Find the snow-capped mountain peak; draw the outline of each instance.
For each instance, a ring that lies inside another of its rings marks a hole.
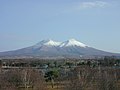
[[[74,39],[70,39],[66,41],[62,43],[61,43],[60,47],[64,47],[73,46],[78,46],[86,48],[84,47],[88,46]]]
[[[32,47],[37,48],[43,46],[51,46],[64,47],[73,46],[77,46],[85,48],[87,45],[84,44],[74,39],[70,39],[66,41],[61,43],[62,42],[57,42],[50,39],[46,40],[43,40]]]
[[[57,42],[50,39],[46,40],[43,40],[35,45],[35,47],[39,47],[44,45],[47,46],[58,46],[62,43],[61,42]]]
[[[52,58],[50,57],[55,58],[53,57],[58,58],[71,58],[69,57],[74,58],[80,58],[81,55],[86,58],[86,57],[90,58],[96,56],[94,57],[99,56],[120,56],[120,54],[118,54],[107,52],[93,48],[86,45],[74,39],[69,39],[71,40],[68,40],[64,42],[60,43],[61,42],[56,42],[52,40],[43,40],[40,42],[32,46],[16,50],[12,51],[4,52],[0,52],[0,57],[6,57],[8,58],[9,56],[16,57],[16,56],[19,57],[29,57],[27,58],[32,57],[47,58]]]

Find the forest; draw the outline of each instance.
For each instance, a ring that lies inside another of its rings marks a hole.
[[[107,57],[107,56],[102,59],[67,59],[53,60],[33,59],[35,58],[29,59],[1,59],[0,62],[0,90],[119,90],[120,88],[120,59],[118,59],[114,57]]]

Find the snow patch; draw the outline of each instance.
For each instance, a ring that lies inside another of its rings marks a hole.
[[[86,48],[84,47],[88,46],[74,39],[71,39],[66,41],[62,43],[61,43],[60,47],[64,47],[73,46],[78,46]]]
[[[47,46],[58,46],[62,43],[61,42],[57,42],[49,39],[50,40],[43,40],[35,45],[35,47],[39,47],[44,45]]]
[[[32,47],[37,48],[38,48],[42,46],[50,46],[63,47],[76,46],[83,47],[84,48],[88,46],[74,39],[71,39],[64,42],[57,42],[50,39],[46,40],[43,40]]]

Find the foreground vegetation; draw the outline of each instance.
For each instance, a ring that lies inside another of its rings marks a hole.
[[[120,88],[120,60],[114,57],[106,57],[102,59],[78,59],[80,60],[73,59],[53,60],[48,60],[30,59],[6,59],[0,60],[0,90],[119,90]]]

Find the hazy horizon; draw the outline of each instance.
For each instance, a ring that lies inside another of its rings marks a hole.
[[[65,0],[35,0],[0,0],[0,48],[0,52],[14,50],[34,45],[42,40],[47,39],[51,39],[57,41],[65,41],[72,38],[76,39],[81,42],[92,47],[102,50],[110,52],[113,52],[120,53],[120,41],[119,43],[120,34],[119,36],[120,30],[120,1],[118,0]]]

